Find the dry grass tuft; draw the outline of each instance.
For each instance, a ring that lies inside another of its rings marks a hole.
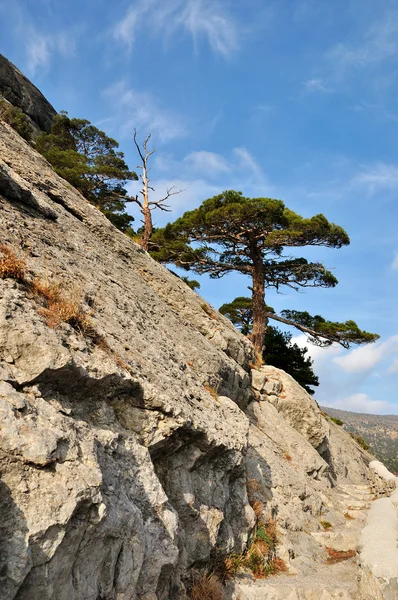
[[[2,244],[0,246],[0,279],[11,278],[17,280],[15,281],[23,282],[25,281],[26,271],[26,264],[24,260],[16,255],[12,248],[6,245]]]
[[[206,303],[202,303],[200,306],[202,309],[209,317],[210,318],[214,320],[216,319],[216,314],[212,307]]]
[[[327,560],[327,564],[335,564],[349,559],[357,555],[356,550],[338,551],[333,549],[329,547],[326,547],[329,556]]]
[[[114,359],[117,365],[121,368],[127,371],[129,371],[129,366],[123,359],[120,355],[116,354],[114,355]]]
[[[253,502],[252,506],[251,506],[255,514],[257,521],[259,521],[261,520],[264,509],[264,504],[260,501],[257,500]]]
[[[214,574],[206,574],[206,573],[199,576],[194,576],[193,582],[191,587],[189,596],[190,600],[225,600],[225,592],[224,587],[218,577]]]
[[[250,369],[259,369],[262,365],[263,367],[264,363],[261,353],[257,352],[255,354],[255,361],[253,362],[249,362],[249,365],[248,365]]]
[[[355,517],[354,517],[347,512],[345,513],[344,514],[345,519],[350,520],[355,520]]]
[[[219,397],[217,392],[213,387],[206,385],[204,385],[203,388],[217,401],[219,401]]]
[[[60,282],[51,282],[36,278],[31,285],[32,290],[43,306],[38,312],[44,317],[48,326],[55,329],[62,323],[66,323],[72,326],[76,330],[85,335],[94,339],[97,339],[97,334],[93,328],[89,316],[82,310],[79,296],[77,292],[69,296],[64,293]]]

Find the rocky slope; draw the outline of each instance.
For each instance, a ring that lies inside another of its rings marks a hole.
[[[0,600],[186,600],[192,571],[208,568],[215,550],[224,555],[241,552],[247,546],[257,518],[276,521],[280,540],[278,553],[288,564],[291,576],[303,576],[314,557],[323,564],[333,540],[320,538],[322,519],[337,528],[345,523],[346,502],[341,498],[347,486],[365,486],[372,495],[386,492],[388,485],[368,468],[370,457],[339,427],[324,418],[315,401],[289,376],[275,368],[249,369],[254,354],[251,345],[232,325],[178,279],[114,227],[76,191],[52,172],[50,165],[6,125],[0,122],[0,224],[2,252],[13,252],[27,264],[24,276],[0,278]],[[58,303],[68,301],[78,307],[79,318],[55,318],[44,301],[43,290],[57,290]],[[230,583],[224,597],[237,597],[239,584]],[[258,590],[247,572],[245,586]]]
[[[361,436],[369,443],[371,452],[381,461],[387,466],[390,471],[398,473],[398,415],[377,415],[358,413],[331,408],[322,408],[327,414],[344,422],[343,427],[346,431],[355,433]]]

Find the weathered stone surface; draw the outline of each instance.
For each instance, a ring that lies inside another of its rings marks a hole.
[[[10,61],[0,54],[0,96],[2,96],[12,104],[20,109],[30,117],[35,125],[40,129],[44,131],[50,131],[51,127],[52,119],[56,113],[55,109],[51,105],[41,93]]]
[[[312,397],[289,375],[283,371],[268,365],[264,365],[259,370],[259,374],[252,372],[252,379],[261,389],[257,388],[267,401],[272,403],[288,422],[315,447],[320,446],[325,439],[326,435],[326,429],[318,406]],[[265,377],[265,381],[261,379]]]
[[[398,490],[395,490],[390,498],[381,498],[373,502],[368,514],[366,524],[362,531],[359,546],[360,552],[359,567],[359,588],[362,600],[393,600],[398,597],[398,550],[397,546],[398,534],[398,517],[397,513],[398,501]],[[380,474],[388,481],[392,481],[387,470],[380,463],[376,466]]]

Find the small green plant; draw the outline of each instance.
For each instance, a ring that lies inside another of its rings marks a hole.
[[[363,450],[368,451],[370,448],[370,446],[368,442],[361,436],[357,434],[350,432],[350,435]]]
[[[326,531],[333,527],[333,526],[330,522],[323,520],[321,520],[320,523],[321,525]]]
[[[329,417],[331,421],[337,425],[341,426],[344,425],[344,421],[341,420],[341,419],[333,417]]]
[[[14,106],[5,100],[0,98],[0,119],[4,121],[10,125],[19,135],[27,141],[31,141],[33,129],[28,117],[19,108]]]

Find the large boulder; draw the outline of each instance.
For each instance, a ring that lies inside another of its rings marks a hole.
[[[50,132],[52,120],[56,112],[53,107],[36,87],[21,73],[17,67],[0,53],[0,95],[13,105],[21,109],[25,114],[29,116],[35,126],[42,131]]]

